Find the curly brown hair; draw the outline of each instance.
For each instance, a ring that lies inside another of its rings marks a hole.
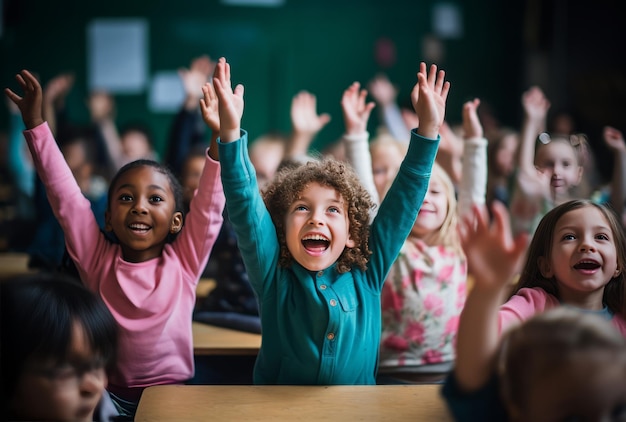
[[[367,190],[363,187],[357,175],[349,165],[331,158],[325,158],[318,161],[310,161],[299,166],[286,168],[279,172],[274,179],[263,192],[263,198],[275,226],[280,247],[279,266],[286,267],[290,265],[293,258],[287,247],[285,233],[285,225],[287,210],[309,184],[315,183],[335,189],[347,203],[350,237],[356,243],[354,248],[345,248],[337,261],[337,272],[342,273],[350,271],[355,266],[365,271],[367,264],[371,252],[368,245],[370,212],[374,205]]]

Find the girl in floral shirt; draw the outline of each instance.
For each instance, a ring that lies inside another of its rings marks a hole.
[[[443,380],[455,359],[455,342],[459,316],[464,305],[466,294],[467,268],[457,231],[458,215],[470,210],[472,204],[484,204],[486,188],[486,140],[476,112],[480,100],[466,102],[463,109],[464,148],[462,176],[458,194],[458,206],[454,186],[448,174],[438,164],[434,165],[427,193],[414,226],[388,276],[382,292],[382,333],[377,383],[408,383]],[[368,135],[365,129],[373,105],[365,103],[366,92],[355,83],[344,92],[342,103],[346,132],[344,141],[349,159],[374,197],[385,195],[376,187],[371,169],[377,167],[377,156],[368,152]]]

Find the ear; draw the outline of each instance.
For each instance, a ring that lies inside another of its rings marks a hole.
[[[544,257],[540,256],[537,263],[541,274],[542,274],[542,276],[548,279],[554,276],[554,274],[550,267],[548,260]]]
[[[618,276],[621,272],[620,268],[618,267],[617,266],[613,276],[614,278]]]
[[[170,232],[170,233],[175,234],[173,233],[177,233],[182,229],[183,223],[183,217],[181,212],[177,212],[173,215],[171,223]]]
[[[346,247],[350,248],[354,248],[356,245],[355,241],[349,236],[348,235],[348,239],[346,241]]]
[[[111,215],[109,211],[105,211],[105,225],[104,230],[108,232],[111,232],[112,230],[112,226],[110,221],[111,217]]]

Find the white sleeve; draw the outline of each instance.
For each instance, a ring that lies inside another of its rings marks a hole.
[[[487,172],[487,147],[488,141],[484,138],[471,138],[464,141],[464,149],[462,159],[462,175],[459,187],[458,198],[458,207],[459,215],[461,216],[470,211],[473,204],[482,205],[486,202]]]

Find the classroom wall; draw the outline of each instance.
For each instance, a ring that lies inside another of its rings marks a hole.
[[[318,96],[318,111],[331,113],[332,121],[320,134],[314,145],[318,150],[338,138],[343,128],[339,103],[343,90],[355,79],[364,84],[378,72],[385,71],[400,89],[400,101],[405,102],[414,83],[419,61],[428,59],[423,48],[424,39],[433,33],[432,14],[435,6],[441,3],[453,4],[461,12],[463,32],[462,37],[440,40],[444,53],[438,64],[447,71],[452,84],[447,117],[452,122],[460,122],[460,108],[465,100],[478,96],[491,105],[503,121],[514,125],[520,120],[518,99],[523,88],[522,73],[523,44],[522,29],[524,5],[482,0],[463,1],[341,0],[287,0],[281,8],[237,7],[221,5],[219,1],[113,0],[102,2],[26,0],[4,0],[4,26],[0,44],[2,59],[0,78],[3,86],[15,87],[14,76],[22,67],[38,72],[44,83],[60,72],[73,71],[76,76],[76,84],[68,99],[69,117],[78,122],[86,122],[88,117],[84,102],[87,92],[87,55],[86,28],[93,19],[129,17],[146,19],[149,27],[149,75],[188,65],[193,57],[206,53],[215,59],[224,55],[232,65],[233,82],[246,84],[243,126],[253,138],[271,130],[289,131],[289,107],[292,96],[304,88]],[[153,128],[158,149],[162,151],[173,113],[152,113],[147,107],[147,91],[137,94],[116,95],[119,125],[131,120],[143,120]],[[395,59],[386,64],[376,59],[376,45],[390,43],[395,49]],[[0,116],[0,130],[7,130],[6,112]],[[369,130],[374,131],[377,123],[374,115]]]

